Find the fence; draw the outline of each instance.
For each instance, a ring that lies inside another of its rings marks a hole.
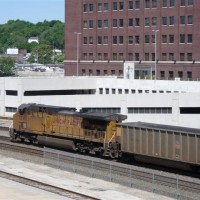
[[[83,156],[73,153],[64,152],[56,150],[45,148],[44,151],[44,164],[55,168],[81,174],[87,176],[96,178],[120,184],[126,186],[143,190],[163,195],[177,199],[198,200],[200,199],[200,195],[198,191],[200,191],[200,183],[194,183],[179,179],[179,177],[174,175],[168,176],[165,173],[159,172],[156,173],[149,169],[145,171],[143,171],[138,167],[124,164],[96,158],[89,156]]]

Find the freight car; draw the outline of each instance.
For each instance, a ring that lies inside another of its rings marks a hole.
[[[19,139],[22,141],[27,140],[33,143],[38,143],[42,145],[54,146],[55,147],[72,149],[72,150],[89,153],[90,152],[106,156],[107,155],[114,158],[118,158],[120,155],[120,145],[117,141],[116,123],[126,119],[126,116],[118,114],[109,114],[86,112],[75,112],[75,109],[43,105],[41,104],[23,104],[18,108],[18,112],[14,114],[13,119],[13,127],[10,131],[10,136],[12,141],[15,141]]]
[[[118,141],[121,145],[121,150],[123,153],[123,158],[129,159],[133,159],[147,163],[150,163],[167,166],[180,169],[184,169],[191,170],[200,171],[200,129],[187,128],[183,127],[165,125],[148,123],[140,122],[135,122],[133,123],[121,123],[117,125],[118,135],[121,136]]]

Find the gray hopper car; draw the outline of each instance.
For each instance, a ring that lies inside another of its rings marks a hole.
[[[118,130],[121,131],[121,137],[119,138],[121,145],[122,157],[126,157],[147,163],[151,163],[168,166],[169,167],[186,169],[198,171],[200,170],[200,129],[186,128],[174,126],[163,125],[147,123],[139,122],[133,123],[122,123],[118,124]]]

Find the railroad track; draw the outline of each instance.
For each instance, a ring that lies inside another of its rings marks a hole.
[[[37,181],[27,178],[26,178],[19,176],[11,174],[6,172],[0,171],[0,177],[8,179],[26,185],[40,189],[53,193],[66,197],[73,199],[80,200],[99,200],[99,199],[86,195],[61,188],[51,185]]]
[[[76,165],[83,168],[87,170],[89,169],[95,171],[102,172],[111,177],[109,181],[115,182],[114,180],[116,179],[114,175],[121,180],[132,180],[128,185],[132,187],[137,187],[137,184],[141,184],[143,183],[149,185],[154,184],[154,188],[160,187],[164,188],[168,188],[168,190],[175,189],[179,192],[176,193],[188,192],[189,194],[193,194],[197,196],[199,195],[199,198],[186,198],[189,199],[200,199],[200,182],[196,178],[197,182],[193,181],[189,181],[182,179],[177,179],[174,175],[171,177],[167,175],[163,175],[159,174],[159,171],[155,170],[151,170],[151,172],[144,170],[135,170],[133,165],[126,168],[122,166],[128,166],[128,165],[105,160],[99,158],[95,158],[95,163],[93,160],[91,166],[91,162],[94,158],[87,158],[83,155],[78,155],[80,159],[76,159]],[[6,150],[15,152],[24,153],[27,155],[31,155],[39,157],[44,159],[44,149],[32,146],[30,146],[27,144],[14,143],[8,142],[9,138],[4,136],[0,136],[0,148]],[[66,156],[61,154],[59,157],[59,162],[68,165],[74,165],[74,157]],[[52,157],[55,162],[57,154],[56,152],[54,156],[52,152]],[[116,183],[124,184],[120,181]],[[112,173],[112,177],[110,174],[108,173]],[[100,176],[95,178],[101,178]],[[112,168],[110,167],[112,164]],[[92,175],[94,177],[96,176]]]

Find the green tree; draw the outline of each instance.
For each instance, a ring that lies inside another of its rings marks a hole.
[[[39,22],[36,24],[21,20],[11,20],[6,23],[7,24],[0,25],[0,54],[3,53],[3,48],[5,53],[7,48],[11,48],[15,47],[19,49],[27,49],[28,54],[29,53],[38,45],[30,43],[32,44],[28,44],[28,39],[31,37],[36,37],[36,35],[39,39],[39,43],[42,44],[49,45],[53,51],[53,48],[63,50],[64,48],[64,23],[61,22],[57,20]]]
[[[31,55],[29,59],[29,62],[36,62],[45,64],[50,63],[52,63],[52,59],[53,53],[51,47],[51,46],[44,44],[39,44],[33,48],[31,52]]]
[[[64,55],[56,55],[55,58],[55,63],[63,63],[64,59]]]
[[[14,67],[15,61],[10,57],[1,57],[0,60],[0,76],[7,76],[12,75],[12,70]]]

